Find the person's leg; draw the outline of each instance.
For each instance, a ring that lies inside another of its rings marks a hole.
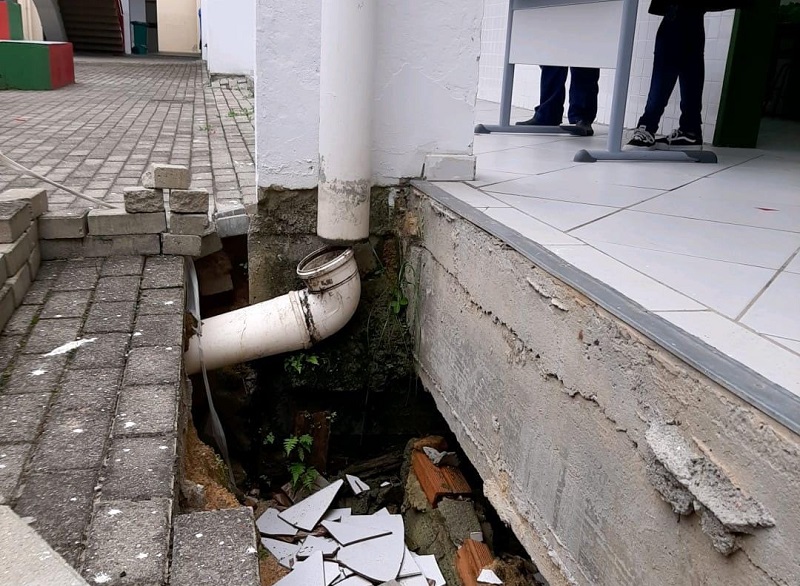
[[[682,37],[681,30],[678,24],[676,10],[671,9],[663,19],[659,27],[655,41],[654,60],[651,82],[647,101],[644,112],[637,125],[646,127],[648,133],[655,134],[658,129],[661,119],[677,82],[681,63],[681,49]]]
[[[570,82],[568,119],[571,124],[583,123],[590,126],[597,116],[600,69],[596,68],[589,68],[571,67],[570,72],[571,78]]]
[[[702,103],[705,74],[704,55],[705,40],[704,17],[702,11],[690,9],[679,11],[678,21],[683,31],[683,42],[684,46],[679,74],[681,101],[680,105],[681,111],[679,126],[681,131],[698,138],[702,138]]]
[[[531,119],[518,124],[557,126],[562,123],[566,94],[565,85],[568,72],[568,67],[548,66],[541,66],[540,97],[540,103],[535,109],[535,114]]]

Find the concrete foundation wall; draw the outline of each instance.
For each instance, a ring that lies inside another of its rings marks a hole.
[[[378,185],[392,185],[400,178],[420,176],[426,154],[437,152],[470,155],[473,138],[474,108],[478,85],[478,60],[480,52],[480,26],[483,13],[483,0],[445,0],[433,3],[420,0],[387,0],[377,5],[376,64],[374,87],[373,156],[375,180]],[[320,0],[300,0],[290,3],[273,0],[256,0],[256,52],[257,176],[259,186],[309,190],[317,185],[318,163],[320,28]]]
[[[216,74],[252,75],[255,67],[255,0],[202,0],[203,55],[207,62],[209,73]]]
[[[695,371],[532,263],[525,257],[432,200],[420,195],[412,202],[406,222],[409,259],[419,276],[420,297],[410,312],[416,316],[418,366],[421,378],[485,482],[485,493],[513,529],[551,584],[654,586],[677,585],[786,586],[800,583],[800,506],[800,438]],[[745,493],[762,504],[775,520],[775,526],[732,536],[739,550],[726,557],[716,550],[697,513],[679,517],[653,486],[656,464],[645,434],[649,426],[668,423]]]

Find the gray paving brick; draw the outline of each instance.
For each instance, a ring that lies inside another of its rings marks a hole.
[[[27,263],[30,254],[37,241],[35,224],[32,224],[19,238],[12,243],[0,243],[0,254],[5,260],[6,271],[8,275],[15,274]]]
[[[200,236],[190,235],[183,235],[166,233],[161,235],[162,241],[162,253],[166,255],[175,255],[196,257],[200,256],[202,249],[202,241]]]
[[[30,270],[31,278],[32,280],[37,278],[40,267],[42,262],[41,251],[40,246],[36,245],[32,251],[29,256],[27,264]]]
[[[49,211],[39,218],[40,237],[45,240],[66,239],[78,239],[82,238],[88,234],[88,226],[87,221],[88,209],[59,209]]]
[[[7,286],[11,287],[16,307],[20,306],[30,286],[32,281],[29,266],[25,263],[16,274],[7,278],[6,282]]]
[[[30,517],[34,519],[31,525],[56,551],[69,551],[81,545],[83,535],[90,521],[97,475],[97,470],[79,470],[29,474],[25,478],[20,497],[15,507],[15,512],[21,516]]]
[[[122,388],[119,398],[113,432],[115,436],[160,435],[169,436],[177,432],[178,402],[178,393],[179,385],[163,385],[159,386],[126,386]]]
[[[125,206],[125,211],[129,213],[148,213],[164,211],[165,207],[163,190],[138,187],[130,187],[125,189],[123,194]]]
[[[122,302],[96,303],[91,305],[83,330],[85,335],[100,333],[122,332],[126,333],[130,332],[133,324],[134,314],[136,303],[131,301]]]
[[[117,437],[112,440],[102,486],[102,500],[145,500],[153,498],[172,498],[176,472],[176,449],[175,436],[169,437]]]
[[[33,442],[37,434],[48,407],[51,395],[39,393],[33,394],[0,395],[0,444],[9,443]]]
[[[39,355],[21,355],[14,362],[13,366],[9,369],[10,373],[2,388],[2,392],[8,394],[51,393],[56,390],[64,370],[67,360],[67,355],[48,357],[43,357]]]
[[[8,321],[12,319],[16,306],[13,290],[10,285],[1,284],[0,287],[0,331],[2,331]]]
[[[70,318],[68,319],[40,319],[37,323],[26,343],[22,353],[31,354],[43,354],[48,353],[61,346],[77,339],[81,324],[81,319]]]
[[[62,261],[43,261],[37,276],[37,280],[43,281],[56,279],[66,265],[66,262]]]
[[[143,347],[131,349],[126,366],[124,378],[124,385],[142,385],[175,384],[179,382],[182,362],[182,346],[160,347]]]
[[[183,316],[179,314],[158,314],[154,315],[140,314],[136,318],[132,340],[132,347],[159,346],[166,346],[181,347],[183,340]]]
[[[78,370],[108,368],[120,368],[124,366],[127,349],[131,336],[126,333],[104,333],[102,334],[93,334],[97,339],[96,343],[79,348],[76,352],[70,364],[70,369]]]
[[[259,586],[259,574],[256,535],[252,510],[247,507],[234,509],[194,513],[176,516],[174,523],[173,560],[170,581],[171,586]]]
[[[183,213],[170,213],[169,229],[172,234],[183,235],[192,235],[203,236],[209,228],[209,220],[207,214],[203,213],[199,214]]]
[[[17,498],[17,488],[23,472],[25,464],[34,444],[28,443],[23,444],[5,445],[0,445],[0,504],[8,504]]]
[[[60,386],[61,387],[53,403],[51,416],[58,418],[63,412],[74,411],[82,411],[97,415],[102,420],[113,414],[116,400],[119,390],[122,372],[121,368],[108,367],[89,371],[68,370],[65,374]]]
[[[184,311],[185,293],[182,288],[170,288],[166,289],[158,289],[142,290],[138,308],[139,315],[163,314],[178,314],[182,315]]]
[[[184,166],[177,165],[161,164],[157,163],[150,166],[142,177],[142,185],[149,188],[170,189],[188,189],[190,185],[190,176],[189,169]]]
[[[101,209],[97,208],[90,211],[88,215],[89,234],[96,236],[116,236],[123,235],[156,234],[166,231],[166,217],[164,212],[128,214],[124,209]]]
[[[25,340],[22,335],[13,335],[6,333],[0,333],[0,373],[2,373],[11,363],[14,358],[21,349]]]
[[[53,291],[65,291],[88,290],[94,289],[99,278],[99,269],[95,267],[77,266],[73,263],[67,263],[59,276],[52,285]]]
[[[21,306],[15,311],[13,317],[7,322],[3,332],[10,334],[27,334],[33,325],[34,319],[38,317],[40,307],[33,305]]]
[[[0,243],[13,243],[28,229],[30,224],[33,220],[33,216],[31,206],[26,201],[4,201],[0,198]]]
[[[104,277],[99,280],[95,293],[95,302],[105,302],[136,301],[138,298],[140,277],[136,276],[123,276],[119,277]]]
[[[148,257],[145,264],[142,288],[149,289],[179,287],[183,287],[185,280],[185,268],[183,258],[179,257],[159,256],[161,257]]]
[[[196,214],[207,214],[209,210],[209,194],[207,190],[201,189],[172,189],[169,194],[170,210],[177,213]]]
[[[47,299],[42,310],[41,317],[43,319],[80,318],[84,316],[92,294],[90,290],[82,290],[78,291],[53,292]]]
[[[23,201],[30,205],[32,216],[37,219],[44,213],[48,211],[48,207],[47,190],[39,188],[19,189],[10,189],[0,193],[0,202],[7,201]]]
[[[102,276],[120,276],[141,275],[144,267],[144,256],[116,256],[107,260],[104,264],[102,271]]]
[[[36,305],[43,304],[47,295],[51,289],[52,281],[43,280],[39,279],[32,284],[23,300],[23,305]]]
[[[83,575],[92,583],[97,575],[108,576],[107,584],[111,586],[154,586],[164,584],[167,577],[172,502],[167,499],[156,499],[138,502],[122,501],[100,502],[89,526]]]
[[[74,470],[96,470],[101,466],[113,415],[110,414],[105,418],[89,410],[62,410],[57,416],[48,418],[37,444],[31,466],[34,471],[40,472]],[[18,397],[29,397],[33,395],[14,395]]]

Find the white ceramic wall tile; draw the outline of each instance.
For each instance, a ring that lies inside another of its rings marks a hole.
[[[589,246],[564,246],[550,247],[550,250],[574,266],[614,288],[646,309],[653,311],[704,310],[704,306],[627,266],[615,259]]]
[[[460,182],[435,182],[434,184],[454,197],[467,204],[476,208],[483,207],[508,207],[508,205],[494,198],[490,195],[470,186]]]
[[[658,313],[664,318],[748,367],[800,397],[800,356],[786,350],[769,340],[756,334],[732,321],[718,314],[710,312],[672,312]]]
[[[496,193],[493,197],[533,217],[562,231],[566,231],[590,222],[614,212],[617,208],[539,198]]]
[[[774,231],[758,228],[630,211],[622,211],[613,215],[573,231],[572,235],[590,244],[605,242],[748,265],[779,269],[800,245],[800,234]]]
[[[800,341],[800,274],[783,272],[776,278],[741,319],[742,323],[763,334],[767,334]]]
[[[523,236],[541,245],[560,245],[581,244],[578,240],[548,225],[538,221],[518,210],[511,208],[490,208],[485,214]]]
[[[595,244],[599,249],[628,266],[728,317],[735,319],[767,284],[775,274],[774,270],[766,269],[707,259],[612,244]]]
[[[663,191],[636,187],[614,185],[592,181],[580,180],[581,172],[571,173],[558,172],[524,177],[485,187],[486,191],[559,200],[598,205],[602,205],[620,208],[627,207],[659,195]]]
[[[706,60],[708,73],[704,90],[705,138],[710,143],[716,126],[716,115],[721,95],[721,70],[723,77],[730,42],[734,15],[733,10],[721,13],[709,13],[706,17]],[[485,0],[480,69],[479,98],[499,102],[501,90],[508,5],[508,0]],[[654,40],[661,18],[648,14],[649,0],[640,0],[629,95],[625,122],[628,127],[634,127],[642,112],[649,88],[653,60]],[[533,108],[538,104],[539,84],[539,67],[518,66],[517,71],[513,103],[528,108]],[[609,121],[614,70],[602,70],[600,81],[600,93],[598,101],[598,121],[605,122]],[[679,92],[677,87],[662,122],[661,132],[669,133],[677,126],[679,107]]]
[[[720,189],[720,179],[704,178],[692,184],[664,194],[635,206],[634,210],[691,218],[701,219],[773,229],[800,232],[800,197],[797,205],[784,204],[774,207],[767,202],[740,201],[731,192]],[[754,199],[759,196],[747,192],[748,199]]]

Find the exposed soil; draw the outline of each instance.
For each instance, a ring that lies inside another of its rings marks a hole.
[[[187,499],[186,490],[183,491],[184,501],[193,501],[182,503],[186,508],[205,511],[235,508],[239,507],[240,503],[234,495],[227,487],[227,476],[224,464],[211,447],[203,443],[199,438],[192,422],[190,420],[186,433],[186,452],[184,462],[185,479],[191,486],[198,485],[203,488],[200,495],[195,494],[197,498]]]

